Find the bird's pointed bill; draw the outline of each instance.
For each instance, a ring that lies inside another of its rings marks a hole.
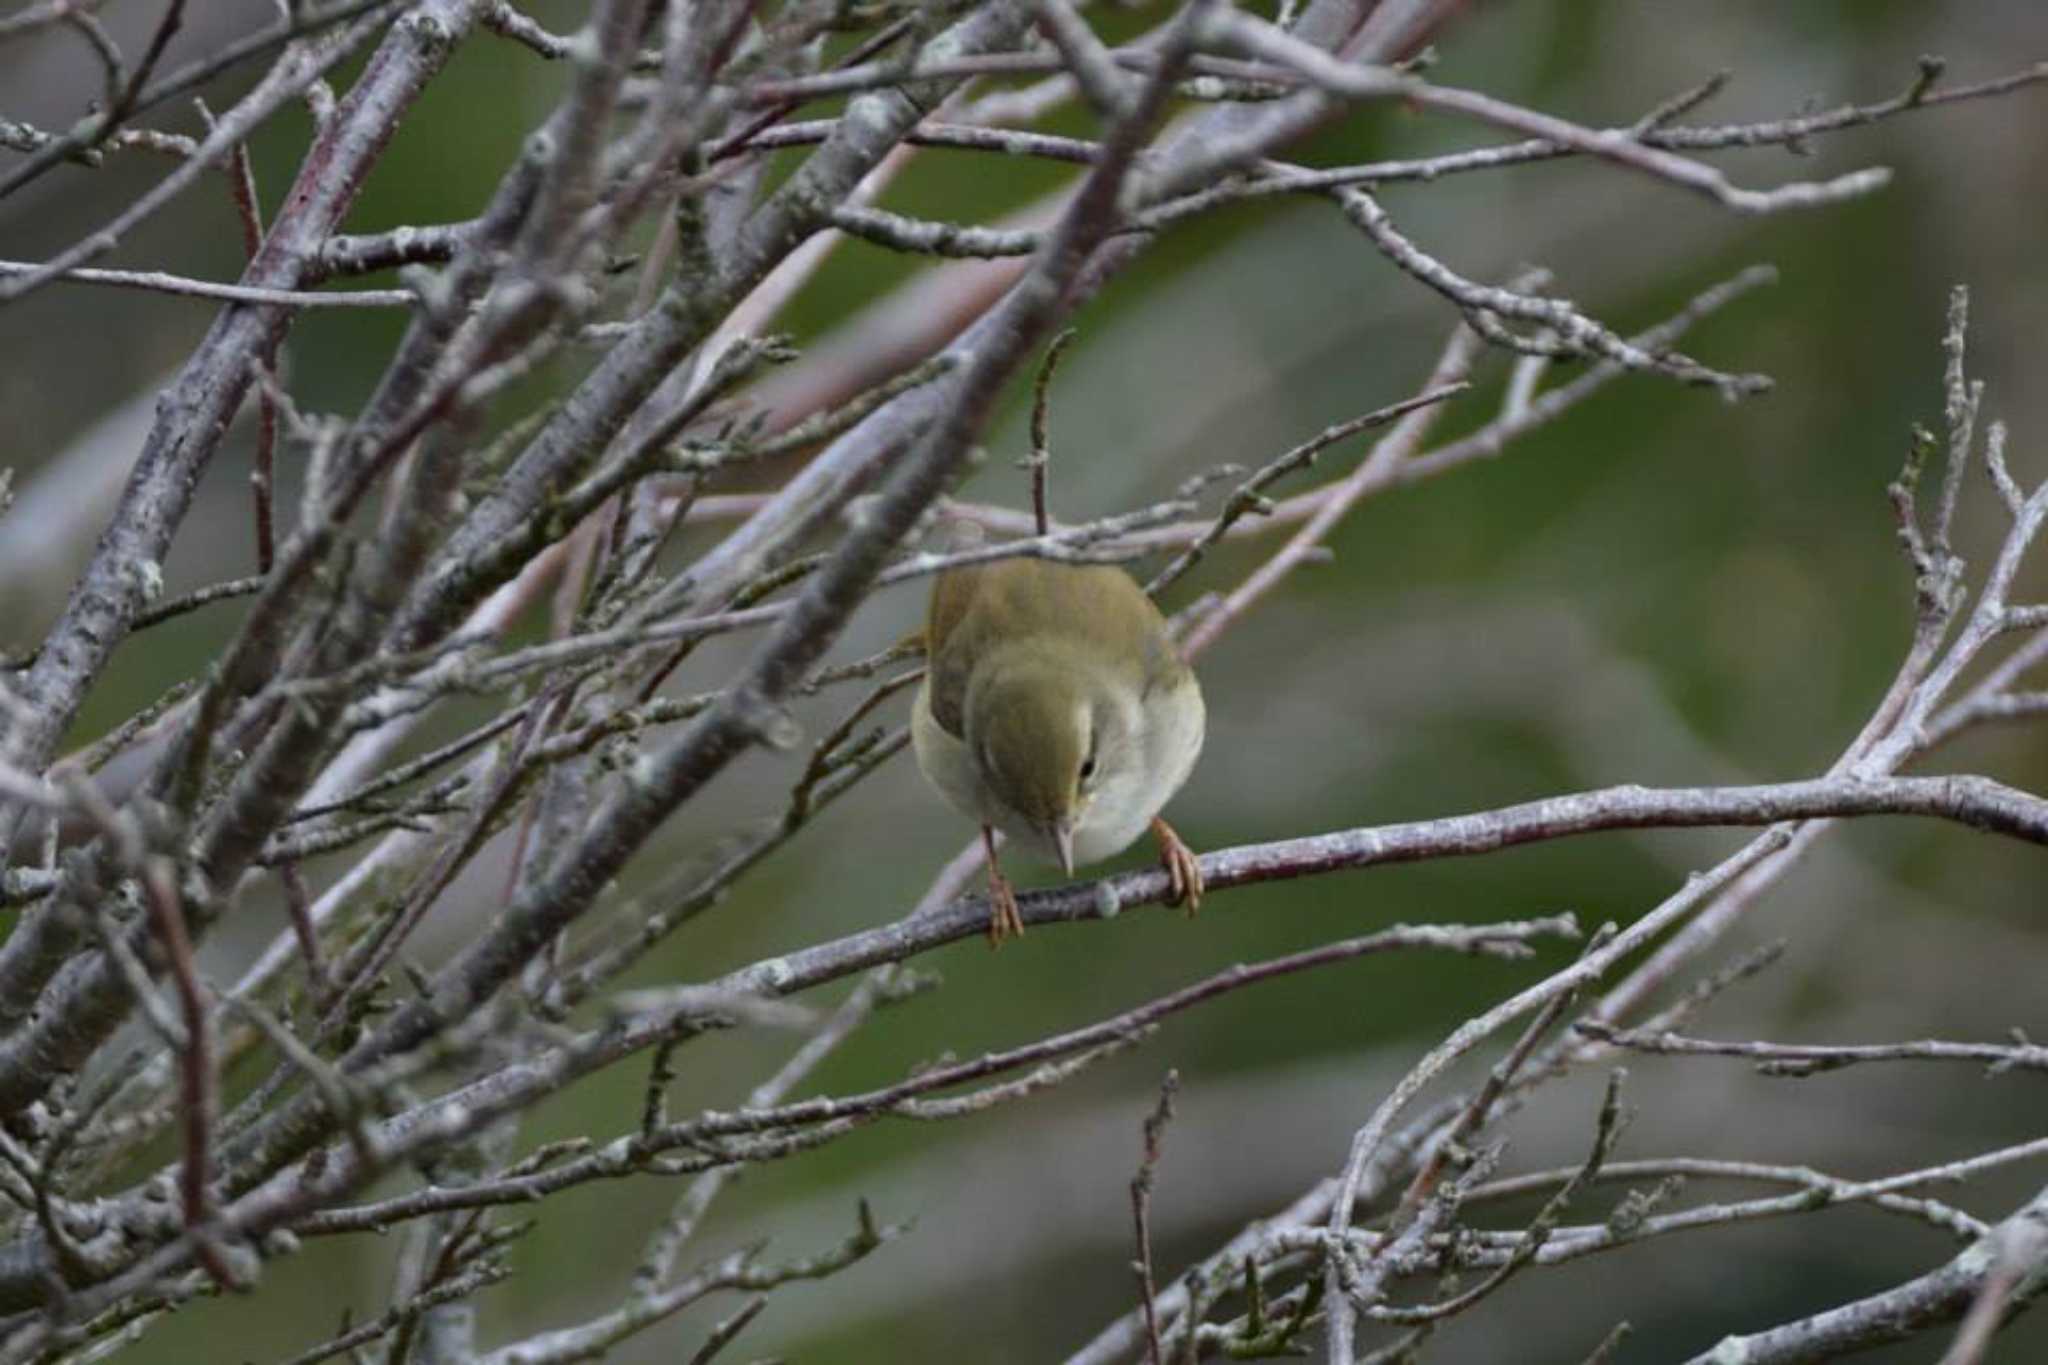
[[[1064,874],[1071,877],[1074,871],[1073,830],[1069,825],[1055,825],[1048,832]]]

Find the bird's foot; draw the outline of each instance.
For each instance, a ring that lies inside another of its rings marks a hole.
[[[1196,856],[1169,824],[1155,815],[1151,821],[1151,830],[1160,847],[1160,861],[1169,878],[1169,905],[1184,905],[1191,918],[1200,905],[1205,883]]]
[[[1000,948],[1007,940],[1023,935],[1024,926],[1013,886],[1000,868],[991,830],[984,826],[984,838],[987,857],[990,916],[987,932],[990,948]]]
[[[989,879],[990,913],[987,935],[991,948],[1000,948],[1007,940],[1023,935],[1024,928],[1014,890],[1008,879],[991,864]]]

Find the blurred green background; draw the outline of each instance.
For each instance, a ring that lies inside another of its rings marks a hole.
[[[1913,606],[1884,495],[1914,422],[1938,422],[1942,313],[1952,284],[1972,287],[1971,360],[2024,481],[2047,478],[2048,90],[2036,88],[1819,139],[1806,159],[1771,149],[1718,161],[1753,187],[1884,163],[1891,188],[1846,206],[1753,221],[1609,166],[1564,162],[1387,191],[1401,228],[1465,274],[1491,280],[1530,260],[1554,269],[1560,292],[1628,331],[1748,263],[1775,264],[1782,278],[1694,332],[1685,349],[1714,366],[1771,373],[1776,391],[1738,406],[1659,380],[1632,377],[1499,459],[1363,505],[1330,542],[1336,554],[1228,634],[1202,664],[1212,729],[1202,766],[1171,814],[1196,848],[1455,812],[1610,782],[1688,784],[1801,777],[1825,768],[1866,718],[1905,648]],[[959,1124],[885,1124],[740,1182],[699,1240],[705,1257],[765,1237],[786,1257],[838,1243],[861,1196],[914,1232],[831,1282],[781,1290],[735,1354],[815,1361],[1058,1360],[1133,1303],[1126,1187],[1160,1075],[1178,1067],[1184,1097],[1157,1177],[1157,1258],[1166,1275],[1338,1166],[1351,1132],[1405,1067],[1449,1027],[1562,959],[1529,963],[1372,959],[1227,997],[1057,1093]],[[1331,422],[1407,395],[1422,379],[1453,318],[1320,202],[1267,202],[1176,231],[1087,309],[1055,394],[1055,506],[1071,519],[1149,502],[1218,462],[1258,463]],[[1161,912],[1029,936],[997,957],[970,943],[931,958],[946,986],[882,1015],[814,1079],[816,1092],[878,1084],[945,1049],[964,1055],[1086,1022],[1238,962],[1405,920],[1490,920],[1557,911],[1627,922],[1737,842],[1735,834],[1623,835],[1218,895],[1192,924]],[[1713,960],[1782,936],[1785,961],[1709,1010],[1696,1032],[1808,1042],[2048,1035],[2041,853],[1926,822],[1868,821],[1830,836]],[[1435,77],[1599,125],[1622,123],[1724,67],[1734,80],[1697,119],[1750,120],[1894,95],[1933,52],[1961,84],[2048,58],[2048,11],[2035,0],[1690,3],[1686,0],[1502,0],[1474,5],[1442,35]],[[1524,1277],[1434,1339],[1432,1361],[1577,1361],[1622,1317],[1638,1329],[1619,1360],[1654,1363],[1890,1285],[1952,1254],[1930,1230],[1858,1209],[1665,1240]],[[211,317],[191,300],[52,288],[0,313],[0,454],[24,500],[0,527],[0,650],[39,638],[105,515],[45,517],[37,473],[72,458],[114,488],[160,387]],[[1872,1177],[2042,1135],[2048,1116],[2039,1085],[1957,1069],[1872,1067],[1800,1082],[1758,1078],[1734,1061],[1638,1058],[1621,1156],[1721,1155]],[[903,913],[970,832],[899,760],[644,966],[635,983],[688,980]],[[479,34],[424,97],[351,219],[357,229],[471,216],[563,77],[517,48]],[[519,1277],[481,1298],[486,1343],[573,1320],[611,1303],[673,1191],[646,1177],[552,1199],[518,1253]],[[365,1238],[273,1266],[255,1300],[192,1306],[123,1360],[271,1360],[383,1306],[393,1246]],[[161,172],[133,156],[57,173],[0,206],[0,256],[33,260],[76,238]],[[370,387],[401,323],[394,316],[324,313],[300,321],[289,345],[292,390],[309,410],[347,412]],[[986,222],[1060,185],[1065,168],[928,153],[883,201],[909,211]],[[247,571],[245,430],[222,451],[168,568],[171,592]],[[218,607],[124,650],[75,737],[87,739],[211,656],[236,620]],[[227,196],[210,184],[137,233],[112,263],[231,279],[242,254]],[[760,752],[641,861],[647,880],[705,858],[717,836],[775,808],[801,757]],[[827,336],[921,266],[849,243],[781,323],[803,343]],[[1485,142],[1484,131],[1396,108],[1359,112],[1297,157],[1328,164]],[[1510,1128],[1509,1171],[1579,1160],[1590,1135],[1599,1077],[1550,1088]],[[55,127],[74,111],[79,56],[61,35],[0,54],[0,109]],[[751,1033],[685,1049],[672,1106],[731,1107],[792,1041]],[[644,1077],[637,1064],[578,1087],[530,1120],[521,1142],[632,1127]],[[1935,762],[2048,788],[2048,730],[1986,730]],[[1021,504],[1022,415],[1012,405],[967,496]],[[734,1301],[710,1304],[618,1350],[621,1362],[684,1359]],[[852,659],[904,632],[921,604],[905,589],[867,608],[837,654]],[[265,196],[281,196],[308,132],[298,113],[275,121],[255,147]],[[1947,1193],[1993,1218],[2039,1187],[2038,1166]],[[1994,498],[1971,484],[1962,543],[1979,567],[2004,529]],[[440,950],[472,932],[495,879],[467,879],[440,918]],[[1177,599],[1230,585],[1271,541],[1212,556]],[[222,977],[277,926],[262,906],[211,949]],[[1443,429],[1484,422],[1506,372],[1494,358]],[[745,646],[702,650],[676,687],[714,687]],[[2048,1325],[2006,1335],[1992,1360],[2044,1359]],[[262,8],[222,4],[174,52]],[[1871,1360],[1931,1359],[1936,1336]],[[567,3],[533,7],[557,28],[576,22]],[[152,12],[112,6],[116,30]],[[71,478],[66,504],[104,493]],[[1157,3],[1111,21],[1156,22]],[[1574,1213],[1597,1218],[1618,1186]]]

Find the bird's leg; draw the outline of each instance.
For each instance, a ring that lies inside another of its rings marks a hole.
[[[1169,876],[1170,892],[1168,904],[1185,906],[1190,917],[1198,909],[1205,886],[1196,856],[1170,825],[1155,815],[1150,822],[1151,830],[1160,847],[1160,861]]]
[[[990,919],[987,933],[991,948],[999,948],[1007,939],[1023,935],[1024,928],[1013,887],[1001,870],[992,827],[984,825],[982,831],[987,863],[990,904]]]

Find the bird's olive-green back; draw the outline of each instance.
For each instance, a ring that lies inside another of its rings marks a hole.
[[[1180,683],[1189,672],[1167,635],[1164,621],[1154,604],[1128,575],[1114,566],[1078,566],[1021,557],[952,571],[938,576],[931,596],[926,635],[933,716],[948,733],[965,738],[963,713],[969,684],[977,665],[992,649],[1038,638],[1081,649],[1112,667],[1129,669],[1141,695]]]

